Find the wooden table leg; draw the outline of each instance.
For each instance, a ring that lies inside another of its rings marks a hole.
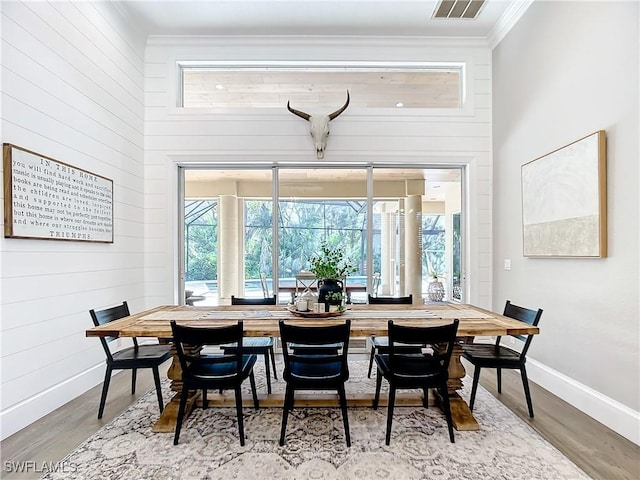
[[[152,431],[156,433],[172,433],[175,431],[176,423],[180,400],[181,393],[176,393],[172,398],[169,403],[166,404],[162,413],[152,428]],[[193,394],[188,398],[185,413],[185,418],[190,414],[200,393],[198,392]]]
[[[462,348],[460,344],[455,343],[449,367],[449,371],[448,392],[454,427],[460,431],[468,431],[479,430],[480,428],[469,407],[465,400],[456,392],[461,389],[463,384],[462,379],[466,374],[465,368],[461,361]]]
[[[174,344],[171,348],[172,359],[172,363],[168,370],[167,375],[171,381],[171,390],[175,393],[169,402],[166,404],[162,413],[152,428],[152,431],[158,433],[169,433],[175,431],[176,422],[182,390],[182,371]],[[185,419],[191,413],[201,392],[194,392],[188,397],[185,413]],[[190,354],[197,354],[202,347],[195,347]]]

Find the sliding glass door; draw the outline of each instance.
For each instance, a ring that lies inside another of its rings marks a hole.
[[[225,166],[200,169],[183,169],[184,210],[183,277],[186,302],[194,304],[224,304],[230,302],[231,295],[253,297],[277,295],[281,304],[290,301],[295,291],[296,276],[309,270],[309,260],[323,242],[344,248],[355,267],[348,282],[352,302],[366,302],[366,294],[395,296],[413,294],[416,304],[424,300],[461,300],[462,259],[461,254],[461,169],[446,169],[378,167],[284,167],[272,166],[241,169]],[[440,297],[434,295],[434,281],[439,284]]]

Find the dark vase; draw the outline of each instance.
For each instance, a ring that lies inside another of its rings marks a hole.
[[[329,305],[342,305],[342,298],[334,299],[330,298],[332,294],[337,293],[341,294],[343,291],[343,281],[336,279],[324,279],[319,282],[320,284],[318,295],[318,302],[325,302],[325,311],[329,311]]]

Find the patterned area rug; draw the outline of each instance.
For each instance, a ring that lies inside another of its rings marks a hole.
[[[390,446],[385,446],[386,408],[349,408],[349,417],[352,447],[346,447],[341,414],[338,408],[296,408],[289,418],[285,447],[278,446],[282,410],[278,408],[244,409],[246,446],[240,447],[235,408],[195,409],[183,426],[179,445],[173,446],[173,434],[152,433],[151,428],[158,414],[155,392],[151,390],[121,415],[98,431],[63,460],[71,467],[68,471],[46,474],[43,479],[193,480],[234,479],[259,480],[299,479],[336,480],[384,479],[402,480],[421,479],[455,480],[520,479],[560,480],[589,479],[584,473],[480,386],[474,411],[481,428],[478,432],[455,432],[455,444],[450,443],[444,416],[438,408],[396,407]],[[347,384],[351,390],[374,392],[375,380],[366,378],[366,362],[358,361],[350,365],[352,379]],[[259,360],[255,373],[259,391],[266,392],[263,365]],[[283,391],[282,379],[273,383],[274,392]],[[168,382],[164,382],[164,399],[170,398]],[[466,386],[461,395],[468,400],[469,390]],[[246,398],[250,398],[247,381]]]

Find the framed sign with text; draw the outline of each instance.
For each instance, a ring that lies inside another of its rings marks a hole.
[[[4,236],[8,238],[21,238],[113,243],[113,181],[101,176],[11,144],[3,144],[4,174]]]

